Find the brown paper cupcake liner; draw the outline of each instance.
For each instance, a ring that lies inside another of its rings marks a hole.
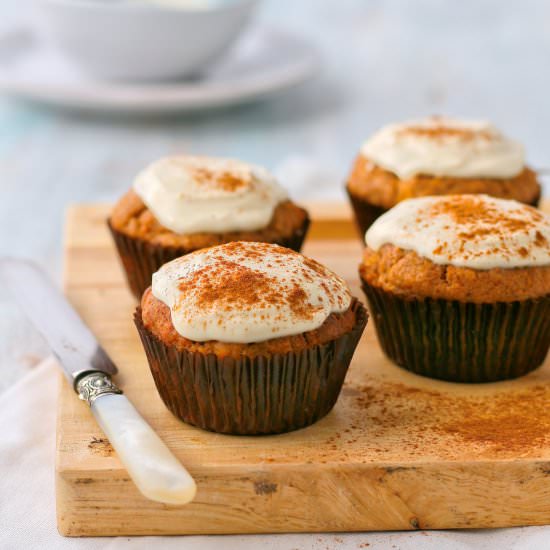
[[[387,209],[382,207],[376,206],[369,203],[363,199],[355,196],[346,188],[347,193],[354,213],[355,223],[362,243],[365,244],[365,233],[375,220],[387,211]]]
[[[196,250],[182,247],[158,245],[139,238],[129,236],[114,228],[108,219],[107,223],[117,249],[130,289],[136,298],[140,300],[143,293],[151,284],[152,276],[163,264]],[[299,252],[301,248],[311,221],[307,217],[302,226],[289,237],[279,239],[275,243]]]
[[[539,192],[535,199],[529,203],[527,203],[531,206],[538,208],[540,204],[541,194],[540,189]]]
[[[359,234],[362,243],[365,244],[365,234],[374,221],[383,214],[388,211],[388,209],[371,204],[367,201],[353,195],[346,186],[346,191],[350,201],[354,214],[355,221]],[[534,200],[529,203],[530,206],[538,207],[540,199],[540,193]]]
[[[204,355],[198,352],[180,351],[163,343],[143,325],[140,307],[135,312],[135,322],[143,344],[157,389],[168,409],[176,416],[187,423],[215,432],[242,435],[273,434],[291,431],[310,425],[330,412],[336,402],[354,352],[368,319],[366,308],[355,299],[353,306],[357,320],[352,330],[333,341],[297,352],[267,356],[232,358],[220,358],[213,354]]]
[[[437,299],[405,299],[375,287],[362,280],[363,289],[366,295],[381,346],[387,356],[399,366],[421,375],[449,381],[474,383],[495,381],[516,378],[537,368],[544,360],[550,346],[550,295],[537,299],[489,304],[479,304]]]

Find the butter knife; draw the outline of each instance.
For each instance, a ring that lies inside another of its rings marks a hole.
[[[154,501],[176,505],[185,504],[193,500],[197,488],[192,477],[110,378],[117,372],[116,367],[95,337],[63,295],[36,264],[26,260],[0,258],[0,278],[35,326],[43,334],[72,386],[81,399],[89,405],[93,415],[111,443],[135,484],[144,496]]]

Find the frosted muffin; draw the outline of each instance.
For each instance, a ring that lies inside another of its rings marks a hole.
[[[431,117],[426,119],[390,125],[381,129],[363,144],[347,182],[347,190],[362,238],[370,225],[376,218],[402,200],[421,196],[480,193],[537,206],[540,195],[540,187],[535,172],[525,166],[523,146],[501,134],[492,124],[482,121],[457,120],[439,117]]]
[[[382,348],[395,363],[417,373],[441,379],[464,382],[484,382],[517,377],[534,369],[543,362],[550,345],[550,216],[522,203],[480,195],[455,195],[410,199],[402,202],[376,220],[366,233],[366,245],[360,275]]]
[[[166,264],[153,275],[152,287],[145,292],[135,318],[157,388],[163,400],[172,413],[184,421],[208,430],[236,434],[260,434],[285,432],[307,426],[327,414],[335,404],[356,346],[367,322],[366,310],[351,294],[344,281],[319,263],[287,248],[265,243],[236,242],[194,252]]]
[[[202,157],[179,156],[161,159],[150,165],[137,176],[132,188],[116,203],[108,222],[132,291],[139,299],[145,289],[151,285],[151,275],[166,262],[198,249],[234,241],[251,241],[275,243],[300,251],[309,223],[307,212],[289,200],[287,194],[270,173],[264,168],[229,159]]]

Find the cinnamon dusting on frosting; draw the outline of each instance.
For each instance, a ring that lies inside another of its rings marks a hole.
[[[516,209],[504,211],[498,207],[498,203],[491,203],[476,196],[458,195],[446,198],[438,202],[425,213],[429,216],[444,214],[450,216],[455,223],[460,225],[477,227],[487,224],[489,232],[496,225],[498,229],[502,228],[507,231],[517,231],[533,227],[535,223],[543,220],[543,213],[532,207],[518,204]]]
[[[518,204],[518,208],[505,211],[499,208],[497,204],[491,203],[476,196],[452,196],[438,202],[423,213],[426,221],[422,227],[429,227],[430,220],[433,216],[448,215],[457,226],[463,228],[457,232],[457,236],[460,240],[460,251],[465,258],[486,255],[493,255],[497,250],[504,256],[512,256],[515,252],[506,245],[505,236],[511,233],[524,233],[528,238],[531,230],[543,219],[543,215],[533,207]],[[496,238],[501,242],[501,247],[485,248],[478,251],[465,252],[466,242],[473,242]],[[522,258],[527,258],[530,253],[526,246],[519,246],[514,249]],[[440,245],[433,250],[433,254],[438,255],[443,253],[443,245]],[[536,237],[533,244],[538,246]],[[452,259],[451,255],[447,255],[448,260]]]
[[[231,261],[220,259],[216,265],[208,265],[194,272],[192,276],[181,280],[177,287],[182,293],[197,292],[197,305],[201,307],[209,307],[223,299],[228,305],[236,304],[245,309],[261,301],[269,302],[275,297],[271,291],[271,278],[264,274],[239,265]]]
[[[249,173],[234,173],[227,169],[219,171],[215,171],[202,166],[195,166],[188,169],[193,175],[198,183],[201,185],[216,187],[224,191],[233,192],[239,189],[245,188],[251,183],[252,179]]]
[[[436,263],[483,269],[498,267],[521,267],[543,265],[550,265],[550,218],[535,208],[517,202],[493,198],[485,195],[453,195],[441,197],[428,197],[404,201],[376,221],[366,235],[367,244],[376,251],[382,244],[392,244],[401,248],[414,251]]]
[[[158,160],[143,170],[134,181],[133,189],[162,226],[178,234],[207,233],[219,233],[239,231],[255,231],[266,227],[270,223],[276,206],[288,198],[286,193],[279,185],[275,178],[265,168],[249,164],[233,159],[187,156],[182,155]]]
[[[491,140],[495,138],[495,134],[486,129],[476,130],[465,127],[453,127],[446,125],[441,117],[433,117],[435,124],[430,127],[417,125],[413,125],[402,128],[397,131],[395,135],[414,135],[436,140],[442,140],[449,137],[456,138],[462,141],[470,141],[477,139]],[[441,119],[440,123],[436,122]]]
[[[351,304],[351,295],[343,280],[320,264],[289,249],[266,243],[235,242],[189,254],[165,265],[153,276],[153,295],[171,308],[174,327],[183,336],[195,341],[213,340],[246,343],[262,341],[278,336],[297,334],[318,328],[332,312],[344,312]]]
[[[273,306],[283,302],[287,302],[292,312],[297,318],[308,319],[312,317],[312,306],[309,302],[307,295],[296,280],[291,279],[291,288],[285,293],[277,283],[277,279],[248,267],[242,266],[235,262],[226,260],[219,256],[216,265],[208,265],[194,272],[192,277],[182,280],[178,285],[178,289],[183,293],[195,292],[197,307],[208,308],[223,302],[225,311],[230,311],[233,307],[237,307],[242,311],[249,311]]]
[[[518,143],[509,139],[486,121],[461,120],[442,117],[429,117],[424,119],[389,125],[382,128],[362,145],[361,154],[376,166],[390,172],[404,181],[418,175],[457,178],[474,178],[507,179],[515,177],[524,170],[524,158],[523,147]]]
[[[535,234],[535,245],[541,247],[548,247],[549,243],[548,239],[544,237],[540,231],[536,231]]]

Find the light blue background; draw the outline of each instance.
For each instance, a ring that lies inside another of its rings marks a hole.
[[[0,98],[0,252],[33,257],[58,277],[61,264],[63,211],[68,203],[87,201],[112,201],[128,188],[136,171],[154,158],[176,151],[233,156],[275,167],[279,173],[297,175],[288,167],[305,166],[319,174],[318,184],[303,186],[297,176],[285,181],[297,199],[340,197],[342,181],[362,140],[379,126],[390,121],[436,113],[488,118],[525,144],[532,166],[550,168],[550,73],[550,3],[543,0],[411,0],[265,0],[257,19],[304,35],[321,50],[325,61],[322,75],[306,85],[268,101],[201,115],[169,117],[161,120],[115,120],[105,117],[63,113]],[[20,354],[43,348],[26,338],[32,331],[20,321],[0,291],[0,358],[13,358],[6,381],[17,374]],[[0,30],[26,17],[24,0],[3,0],[0,9]]]
[[[325,62],[322,74],[305,86],[264,102],[201,115],[169,117],[162,120],[125,121],[56,112],[0,99],[0,183],[3,198],[0,202],[0,252],[28,254],[44,262],[59,262],[63,210],[68,202],[113,200],[127,188],[137,170],[155,157],[177,150],[239,157],[275,168],[288,164],[289,155],[307,161],[325,175],[315,187],[303,191],[293,179],[296,198],[341,197],[341,182],[361,141],[376,128],[389,121],[435,113],[488,118],[526,145],[529,161],[536,167],[550,167],[549,63],[550,59],[550,4],[544,1],[467,0],[459,2],[435,0],[266,0],[257,18],[307,36],[322,52]],[[21,18],[21,2],[6,0],[4,8],[14,18]],[[6,16],[4,27],[12,20]]]
[[[525,143],[529,161],[536,168],[550,167],[550,1],[535,0],[265,0],[258,18],[308,37],[324,55],[324,73],[306,86],[265,102],[202,115],[171,117],[160,120],[120,120],[57,112],[0,98],[0,253],[34,257],[54,276],[60,275],[63,214],[66,204],[84,201],[112,201],[128,188],[136,171],[154,158],[176,151],[233,156],[267,165],[282,174],[296,175],[302,168],[319,177],[317,185],[303,185],[297,176],[288,179],[296,198],[342,198],[341,183],[361,141],[379,126],[390,121],[436,113],[492,119],[501,129]],[[324,535],[263,538],[265,547],[356,548],[362,540],[372,541],[373,547],[434,548],[542,548],[549,536],[546,528],[533,528],[484,532],[450,532],[424,537],[420,534]],[[46,346],[0,288],[0,391],[8,387],[48,352]],[[25,0],[2,0],[0,7],[0,32],[26,16]],[[182,542],[173,538],[168,543],[201,549],[208,541],[190,538]],[[224,539],[233,549],[253,540],[241,538]],[[149,548],[150,540],[127,541],[134,548]],[[86,545],[88,541],[74,541],[70,544]]]

